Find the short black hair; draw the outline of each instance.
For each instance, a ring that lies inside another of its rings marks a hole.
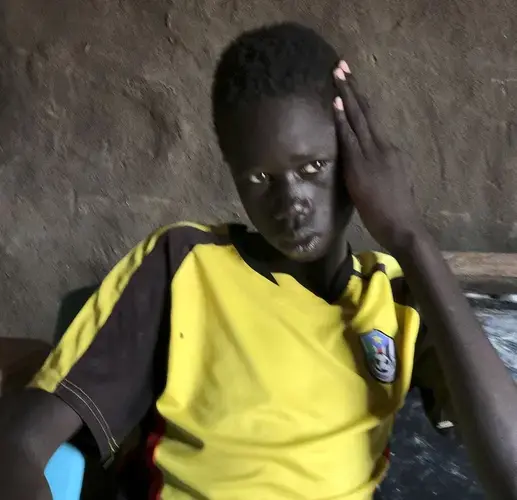
[[[285,22],[245,32],[233,41],[224,51],[218,63],[215,73],[212,90],[212,116],[216,133],[221,144],[220,129],[220,119],[228,112],[242,104],[256,102],[265,97],[279,98],[293,96],[317,99],[330,107],[334,93],[332,70],[339,58],[334,48],[315,31],[302,25],[292,22]]]

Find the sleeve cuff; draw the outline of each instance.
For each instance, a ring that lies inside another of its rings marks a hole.
[[[58,385],[54,393],[74,410],[81,418],[92,434],[98,447],[102,463],[106,467],[112,462],[119,448],[107,422],[100,410],[93,400],[79,387],[67,379],[62,379]]]

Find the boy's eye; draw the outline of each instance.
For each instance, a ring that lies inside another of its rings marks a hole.
[[[269,175],[263,172],[261,172],[254,174],[250,175],[249,179],[251,183],[258,184],[268,182],[269,178]]]
[[[303,174],[313,174],[317,173],[323,169],[327,166],[329,162],[325,161],[318,160],[307,164],[302,167],[301,166],[300,172]]]

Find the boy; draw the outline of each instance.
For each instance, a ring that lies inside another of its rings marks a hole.
[[[245,208],[258,233],[235,224],[216,228],[185,224],[160,229],[141,243],[113,269],[70,327],[29,388],[0,409],[2,439],[1,498],[48,498],[41,470],[56,448],[82,428],[88,428],[102,460],[109,463],[130,431],[142,422],[142,439],[133,457],[130,487],[120,485],[129,499],[371,499],[389,464],[389,440],[393,419],[412,383],[423,390],[430,416],[441,428],[451,423],[441,415],[451,399],[456,420],[486,489],[496,498],[517,498],[517,436],[514,426],[517,398],[513,382],[483,334],[457,284],[418,217],[396,157],[374,131],[346,63],[315,32],[294,24],[282,24],[243,34],[226,50],[217,68],[213,90],[213,120],[221,149],[230,167]],[[343,235],[355,206],[369,231],[394,257],[376,252],[353,255]],[[415,304],[419,304],[430,333],[425,334]],[[436,355],[447,381],[445,389]]]

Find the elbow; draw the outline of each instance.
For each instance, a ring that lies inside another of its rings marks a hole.
[[[8,429],[2,429],[0,436],[0,462],[3,468],[10,470],[30,463],[34,465],[37,464],[43,472],[47,460],[41,449],[37,444],[29,431],[24,429]]]
[[[10,470],[25,463],[41,464],[42,470],[47,462],[42,445],[42,440],[39,432],[28,423],[25,418],[21,418],[21,414],[25,414],[31,410],[31,408],[20,407],[19,402],[20,398],[5,396],[0,402],[0,462],[2,465],[1,469]]]

